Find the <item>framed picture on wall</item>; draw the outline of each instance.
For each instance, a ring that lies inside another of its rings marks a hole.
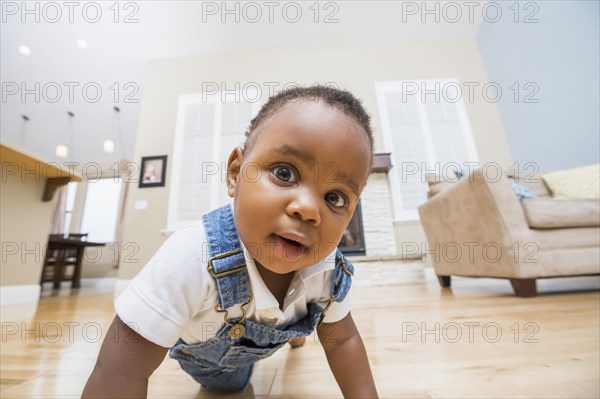
[[[142,157],[139,184],[139,188],[158,187],[165,187],[167,155],[163,155],[161,156],[156,156]]]

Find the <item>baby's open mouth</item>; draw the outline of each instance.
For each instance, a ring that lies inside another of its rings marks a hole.
[[[288,233],[284,232],[283,235],[273,234],[273,236],[275,239],[274,243],[278,254],[288,261],[293,262],[297,260],[308,252],[308,248],[303,242],[305,239],[307,243],[309,242],[305,238],[293,233]]]
[[[286,242],[290,244],[300,248],[304,248],[304,245],[296,241],[282,237],[283,236],[277,236],[279,237]]]

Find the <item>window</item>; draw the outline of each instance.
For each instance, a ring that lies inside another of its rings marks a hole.
[[[391,153],[393,167],[389,172],[396,221],[412,221],[419,220],[417,207],[426,201],[428,188],[425,178],[425,173],[447,174],[452,169],[464,168],[471,162],[477,162],[478,158],[465,107],[461,96],[460,87],[457,79],[383,82],[375,83],[385,148]]]
[[[78,184],[77,182],[69,182],[67,186],[67,191],[65,204],[64,221],[64,227],[63,231],[65,232],[66,237],[71,230],[71,224],[75,202]]]
[[[242,145],[245,138],[244,134],[252,119],[258,111],[258,94],[244,89],[244,95],[226,96],[222,98],[221,93],[207,95],[203,93],[181,96],[179,102],[174,148],[173,165],[171,170],[168,224],[167,230],[176,230],[186,225],[199,223],[201,215],[217,207],[231,202],[226,190],[226,163],[230,153],[235,146]]]
[[[88,233],[88,241],[101,242],[114,242],[120,203],[122,184],[122,179],[107,178],[88,182],[80,231],[83,233]]]

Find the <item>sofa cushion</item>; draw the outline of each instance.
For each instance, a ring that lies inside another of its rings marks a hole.
[[[596,164],[589,166],[558,171],[545,174],[541,176],[548,186],[554,197],[573,198],[600,198],[600,164]]]
[[[438,183],[433,183],[429,185],[428,198],[430,198],[444,190],[450,187],[454,183],[446,182],[436,182]]]
[[[525,199],[521,201],[526,217],[528,224],[531,228],[542,229],[578,227],[600,227],[600,201],[592,199],[567,199],[545,198],[535,198],[533,199]]]
[[[539,174],[533,172],[529,170],[515,170],[511,168],[505,170],[507,177],[512,179],[518,183],[523,185],[527,187],[537,194],[538,197],[550,197],[551,194],[546,184]]]
[[[516,195],[519,200],[532,198],[536,198],[539,196],[535,192],[528,187],[524,185],[519,183],[512,178],[507,178],[508,181]],[[463,170],[457,170],[455,172],[457,180],[469,175],[469,173]]]
[[[448,177],[433,173],[426,173],[425,175],[427,183],[428,183],[429,187],[428,195],[428,199],[451,186],[459,180],[458,178],[452,176]]]

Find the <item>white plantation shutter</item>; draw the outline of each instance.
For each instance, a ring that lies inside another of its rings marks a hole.
[[[389,116],[389,122],[390,130],[394,135],[392,155],[395,161],[393,165],[399,165],[399,161],[404,162],[417,164],[430,158],[427,151],[421,118],[419,114],[418,104],[414,101],[402,102],[402,94],[399,92],[389,92],[385,94],[387,113]],[[405,176],[406,184],[399,184],[401,202],[404,208],[409,209],[415,209],[426,197],[426,189],[419,183],[420,177],[416,174],[412,175],[408,174]]]
[[[244,134],[253,116],[253,103],[243,102],[235,103],[233,102],[223,103],[221,118],[221,130],[219,152],[219,159],[222,164],[221,171],[226,172],[226,162],[233,148],[243,142],[245,138]],[[227,194],[226,188],[226,184],[220,184],[218,193],[219,203],[227,203],[230,199]],[[225,182],[226,173],[222,173],[220,177],[220,181]]]
[[[258,109],[258,102],[251,103],[244,100],[243,96],[237,96],[229,101],[221,102],[220,92],[209,96],[201,94],[186,95],[180,96],[174,145],[173,164],[171,174],[171,187],[169,201],[169,213],[167,230],[176,230],[186,225],[200,223],[200,217],[207,212],[230,201],[226,188],[226,163],[229,155],[234,147],[243,144],[245,131]],[[257,98],[245,92],[245,96],[250,99]]]
[[[376,84],[377,95],[385,146],[391,154],[393,166],[389,174],[394,204],[395,220],[400,221],[408,221],[419,220],[417,207],[426,201],[428,188],[425,178],[425,172],[437,171],[441,173],[456,169],[455,164],[465,168],[469,162],[477,162],[478,158],[464,104],[454,87],[459,88],[457,80],[426,80],[428,81],[392,82],[380,82]],[[419,88],[415,94],[414,88]]]
[[[181,144],[178,150],[181,161],[177,173],[173,167],[172,181],[178,185],[177,200],[174,204],[176,206],[175,221],[182,222],[193,220],[210,202],[210,191],[203,183],[203,166],[201,162],[212,161],[212,145],[214,130],[214,124],[215,104],[190,104],[185,106],[184,121]]]

